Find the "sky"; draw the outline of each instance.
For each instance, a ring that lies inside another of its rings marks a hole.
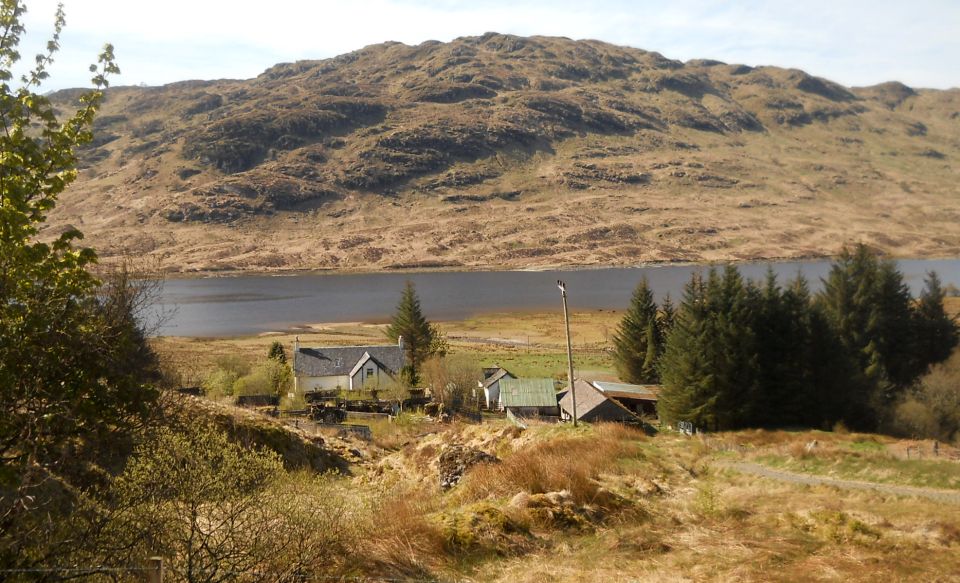
[[[521,35],[543,35],[598,40],[655,51],[674,59],[710,58],[726,62],[796,68],[854,87],[896,80],[914,87],[947,88],[960,86],[960,1],[954,0],[599,0],[473,0],[467,3],[451,0],[311,0],[63,0],[68,22],[61,39],[62,48],[44,90],[89,86],[88,68],[105,42],[113,43],[122,74],[112,79],[111,85],[157,85],[189,79],[252,78],[276,63],[333,57],[372,44],[393,40],[415,45],[428,40],[448,41],[461,36],[475,36],[492,31]],[[27,58],[44,45],[51,31],[57,0],[27,0],[27,34],[20,51]]]

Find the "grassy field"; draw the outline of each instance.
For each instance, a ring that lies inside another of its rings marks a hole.
[[[483,366],[501,365],[520,376],[565,378],[567,366],[562,315],[555,313],[502,313],[474,317],[464,321],[440,322],[440,327],[449,340],[451,354],[471,354]],[[224,359],[238,358],[253,363],[264,358],[272,342],[281,341],[289,355],[297,335],[304,346],[340,346],[386,344],[385,325],[356,323],[314,324],[296,332],[263,334],[254,336],[217,338],[159,337],[152,343],[166,363],[178,371],[185,386],[196,385]],[[571,332],[574,348],[575,374],[603,380],[615,378],[608,342],[623,314],[608,309],[571,313]]]
[[[913,453],[915,459],[903,459],[902,455],[897,455],[881,445],[879,449],[863,449],[852,443],[845,447],[822,448],[793,455],[769,454],[759,456],[756,460],[767,466],[802,473],[873,482],[912,486],[960,490],[960,466],[954,461],[945,458],[945,454],[934,456],[929,444],[922,453]],[[921,454],[926,459],[917,459]]]

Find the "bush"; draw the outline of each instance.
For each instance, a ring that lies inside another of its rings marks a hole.
[[[267,360],[261,363],[248,374],[237,379],[233,386],[233,395],[237,396],[256,395],[285,395],[289,390],[292,378],[290,368],[286,363],[269,357]]]
[[[231,373],[238,377],[246,375],[251,372],[251,366],[249,361],[237,355],[228,355],[219,357],[216,361],[217,368]]]
[[[475,410],[476,406],[474,395],[477,390],[477,382],[483,378],[482,370],[478,363],[471,357],[464,355],[451,355],[449,356],[432,356],[423,363],[421,375],[425,383],[429,385],[435,399],[442,403],[445,411],[457,411],[465,408]]]
[[[894,430],[904,435],[914,437],[936,439],[947,442],[960,441],[960,352],[956,352],[948,362],[933,367],[930,372],[923,376],[910,393],[896,405],[893,414],[893,422]]]
[[[232,571],[248,571],[259,567],[269,554],[260,555],[275,537],[264,527],[272,522],[266,515],[269,488],[283,474],[280,459],[276,454],[262,450],[252,450],[230,442],[225,434],[206,424],[195,424],[177,432],[164,428],[158,429],[138,448],[123,474],[116,481],[110,498],[116,501],[117,511],[110,524],[111,530],[100,548],[119,560],[125,552],[137,553],[140,557],[158,553],[168,558],[174,580],[195,580],[199,577],[222,577]],[[128,560],[140,558],[133,554]]]
[[[106,563],[124,565],[158,553],[165,557],[172,581],[233,580],[237,573],[256,573],[266,581],[302,581],[336,572],[350,556],[350,550],[357,547],[367,516],[357,512],[350,490],[333,474],[289,473],[282,470],[280,457],[271,451],[240,446],[217,428],[200,423],[174,430],[163,428],[151,434],[137,450],[123,474],[116,480],[109,497],[115,507],[98,546]]]
[[[212,398],[217,398],[231,396],[233,395],[234,386],[240,377],[235,372],[227,370],[221,368],[217,368],[204,379],[201,384],[206,396]]]

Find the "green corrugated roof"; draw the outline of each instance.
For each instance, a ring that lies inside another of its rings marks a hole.
[[[504,378],[500,381],[501,401],[504,407],[557,407],[556,393],[553,379],[547,378],[524,378],[518,379]]]

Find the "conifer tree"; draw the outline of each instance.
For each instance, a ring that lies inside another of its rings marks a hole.
[[[675,425],[679,422],[689,422],[702,427],[715,425],[712,410],[710,379],[702,343],[705,332],[705,306],[702,276],[695,272],[685,287],[672,327],[665,344],[665,350],[660,362],[660,373],[663,386],[657,403],[659,419],[668,424]]]
[[[664,343],[673,325],[675,316],[675,308],[669,293],[664,296],[660,305],[660,309],[657,316],[657,320],[660,337]]]
[[[281,364],[286,364],[287,360],[283,344],[279,341],[274,341],[271,345],[268,351],[268,358],[276,361]]]
[[[713,276],[708,279],[707,298],[712,311],[710,315],[712,339],[708,345],[714,370],[715,389],[718,394],[718,420],[723,428],[729,428],[760,424],[757,413],[760,392],[759,381],[759,358],[754,328],[756,311],[760,304],[760,292],[756,287],[745,282],[736,267],[729,265],[724,268],[722,275]]]
[[[932,271],[927,274],[924,287],[916,307],[917,349],[920,364],[925,368],[932,364],[943,362],[951,355],[958,342],[958,327],[955,319],[947,315],[944,309],[943,301],[945,294],[938,275]]]
[[[859,245],[854,251],[844,250],[832,267],[817,301],[823,313],[836,332],[847,355],[852,358],[882,400],[887,400],[911,383],[923,370],[917,355],[916,329],[911,297],[901,274],[892,260],[881,260],[864,245]],[[854,401],[870,400],[871,395],[858,395]]]
[[[869,407],[870,385],[856,359],[849,354],[837,331],[819,303],[813,302],[809,308],[806,324],[809,331],[801,348],[803,352],[802,361],[806,363],[807,384],[806,413],[800,420],[807,425],[829,429],[841,421],[849,427],[870,428],[876,419]]]
[[[722,274],[713,268],[705,281],[696,273],[687,285],[660,363],[660,370],[663,387],[658,403],[658,410],[666,422],[688,421],[710,430],[740,427],[755,422],[759,378],[755,339],[751,324],[758,291],[745,284],[735,267],[727,267]]]
[[[652,383],[659,382],[659,375],[657,370],[657,366],[661,350],[661,342],[659,337],[657,325],[655,321],[649,321],[647,325],[646,334],[646,352],[642,366],[647,382]]]
[[[767,274],[754,327],[757,340],[761,392],[758,404],[759,424],[766,426],[784,426],[799,423],[809,405],[808,345],[810,298],[806,282],[800,275],[783,290],[771,268]]]
[[[914,301],[901,273],[892,259],[880,260],[877,278],[870,331],[877,348],[876,359],[881,363],[894,391],[905,389],[915,381],[927,367],[920,359],[917,347],[917,334]]]
[[[418,297],[413,283],[408,280],[391,322],[386,330],[386,334],[392,341],[397,342],[402,337],[406,360],[405,369],[406,380],[411,383],[417,382],[420,366],[432,353],[438,345],[435,338],[436,334],[435,329],[423,315]]]
[[[614,361],[620,379],[627,383],[640,384],[655,384],[659,382],[659,375],[656,367],[661,351],[661,338],[657,320],[657,307],[645,276],[638,285],[632,296],[630,305],[613,337],[614,353]]]

